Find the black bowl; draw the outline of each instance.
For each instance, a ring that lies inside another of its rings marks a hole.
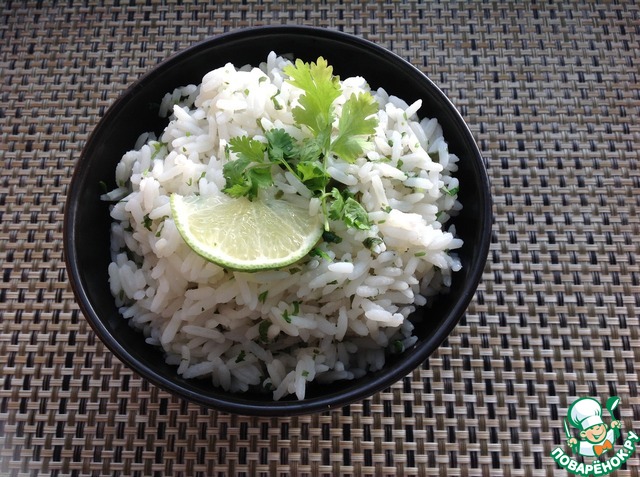
[[[218,410],[240,414],[269,416],[306,414],[343,406],[365,398],[392,385],[423,363],[450,333],[464,313],[477,288],[487,257],[492,219],[488,177],[478,148],[467,126],[458,112],[442,91],[414,66],[383,48],[361,38],[330,30],[296,26],[278,26],[237,30],[197,44],[169,58],[143,76],[124,92],[108,110],[88,139],[74,172],[66,201],[64,231],[64,252],[71,285],[83,313],[97,335],[122,362],[157,386],[188,400]],[[436,117],[442,126],[451,151],[461,158],[456,176],[460,182],[459,198],[464,209],[453,221],[464,244],[459,253],[464,268],[455,274],[450,292],[439,298],[431,308],[418,310],[416,314],[425,316],[415,331],[419,339],[415,348],[389,358],[383,370],[355,380],[320,386],[309,384],[305,400],[285,399],[274,403],[269,394],[232,394],[214,387],[207,380],[185,380],[176,373],[176,367],[165,364],[161,350],[145,344],[142,335],[130,327],[118,312],[109,288],[107,270],[110,259],[110,218],[107,204],[99,199],[103,182],[114,188],[114,168],[125,152],[131,149],[142,132],[153,130],[159,133],[166,124],[150,106],[158,103],[166,92],[190,83],[198,84],[205,73],[228,62],[238,65],[257,64],[265,59],[271,50],[313,62],[321,55],[334,67],[334,72],[344,78],[353,75],[363,76],[375,88],[381,87],[411,103],[419,98],[424,102],[419,116]]]

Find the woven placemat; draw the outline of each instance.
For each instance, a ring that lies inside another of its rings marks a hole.
[[[6,1],[0,8],[0,157],[1,279],[0,284],[0,476],[212,476],[257,475],[550,476],[564,473],[549,455],[557,447],[566,448],[563,424],[569,404],[582,396],[620,396],[619,415],[624,429],[640,431],[639,369],[640,237],[640,156],[640,6],[630,2],[419,2],[310,0],[291,2],[253,0],[210,2],[80,2]],[[359,35],[398,53],[426,72],[449,95],[470,125],[489,166],[495,213],[491,251],[482,281],[466,315],[450,337],[424,365],[384,392],[338,411],[283,419],[259,419],[216,413],[181,401],[152,386],[122,365],[95,337],[79,311],[68,284],[62,256],[62,219],[67,186],[84,141],[103,113],[125,87],[169,54],[210,36],[241,27],[287,23],[316,25]],[[638,476],[636,455],[616,472],[621,476]]]

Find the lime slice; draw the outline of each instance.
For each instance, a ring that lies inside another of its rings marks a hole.
[[[310,217],[307,209],[282,200],[249,200],[245,198],[232,198],[225,196],[183,196],[173,193],[170,198],[172,214],[179,232],[189,247],[204,258],[221,266],[235,270],[252,271],[280,268],[293,263],[305,256],[316,244],[323,232],[322,217],[318,215]]]

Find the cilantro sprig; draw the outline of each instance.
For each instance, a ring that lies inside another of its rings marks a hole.
[[[299,59],[283,68],[289,82],[304,91],[292,111],[295,126],[307,136],[300,142],[283,129],[272,129],[264,132],[265,141],[243,136],[235,137],[230,140],[228,150],[238,157],[226,163],[223,168],[223,175],[226,182],[223,191],[232,197],[246,197],[251,200],[257,198],[260,188],[267,188],[273,185],[272,167],[276,165],[289,171],[320,199],[325,219],[325,230],[329,231],[329,220],[341,220],[349,227],[365,230],[371,228],[367,212],[350,192],[331,185],[331,177],[327,170],[329,157],[335,157],[351,163],[361,156],[369,145],[369,136],[375,132],[377,105],[370,93],[352,94],[342,106],[342,112],[335,127],[335,101],[342,93],[339,77],[333,74],[333,69],[322,56],[316,62],[306,63]]]

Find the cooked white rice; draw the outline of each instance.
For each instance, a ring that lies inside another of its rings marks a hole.
[[[451,284],[451,273],[461,269],[460,261],[450,252],[463,244],[452,229],[446,230],[442,224],[461,207],[456,199],[457,179],[453,176],[458,158],[450,153],[436,119],[417,119],[420,100],[410,105],[380,89],[372,92],[363,77],[342,79],[342,93],[336,110],[353,92],[370,91],[380,105],[373,148],[353,164],[330,159],[328,170],[333,179],[357,193],[374,226],[368,231],[349,229],[341,222],[331,222],[331,229],[344,240],[338,244],[320,244],[332,261],[311,256],[285,269],[250,273],[226,270],[200,257],[184,243],[171,217],[169,194],[221,194],[225,184],[222,172],[227,142],[236,135],[261,136],[264,129],[283,128],[298,139],[302,133],[293,126],[291,110],[302,92],[284,81],[283,67],[290,61],[273,53],[258,67],[225,65],[205,75],[201,84],[177,89],[164,97],[159,114],[169,116],[170,122],[159,138],[144,133],[133,150],[125,154],[115,170],[118,188],[103,197],[112,201],[110,287],[124,318],[143,332],[148,344],[163,347],[167,360],[184,378],[205,378],[223,389],[238,393],[257,387],[272,391],[274,400],[292,394],[303,400],[307,383],[354,379],[384,366],[386,353],[409,349],[416,343],[408,315]],[[291,201],[310,196],[309,191],[290,175],[280,172],[274,175],[275,184]],[[382,239],[369,249],[363,243],[369,236]],[[309,210],[318,211],[318,201],[313,198]]]

